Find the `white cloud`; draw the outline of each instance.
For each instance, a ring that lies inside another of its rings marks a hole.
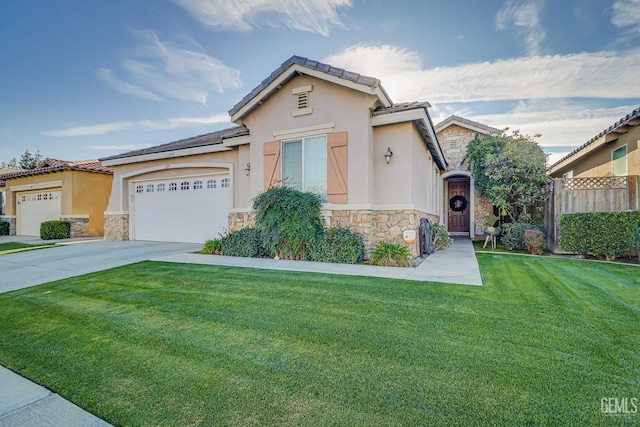
[[[498,30],[502,30],[507,29],[511,23],[520,29],[523,34],[529,55],[539,55],[541,50],[541,44],[544,39],[546,34],[540,24],[539,15],[543,3],[539,0],[521,1],[523,0],[507,0],[499,11],[496,18],[496,22]]]
[[[69,128],[61,130],[49,130],[41,132],[43,135],[51,137],[69,137],[99,135],[103,135],[126,130],[135,130],[150,131],[172,129],[197,125],[202,125],[228,123],[229,119],[228,114],[224,113],[211,116],[199,117],[181,117],[171,118],[164,120],[149,120],[129,121],[95,124],[85,126]]]
[[[159,101],[164,100],[161,97],[149,90],[120,80],[114,75],[112,70],[102,68],[95,73],[102,79],[118,91],[122,93],[144,99]]]
[[[418,53],[390,45],[356,45],[325,59],[329,64],[381,79],[383,85],[396,102],[405,101],[427,100],[433,103],[586,97],[599,98],[617,98],[626,99],[640,97],[640,87],[637,83],[637,77],[640,73],[640,49],[623,52],[598,52],[516,58],[491,62],[474,63],[451,67],[423,69]]]
[[[630,27],[631,32],[640,33],[640,0],[616,0],[612,6],[612,14],[611,23],[618,27]]]
[[[138,31],[144,42],[132,52],[132,57],[122,61],[122,66],[127,78],[118,78],[111,69],[99,69],[97,75],[119,92],[145,99],[154,100],[170,99],[205,104],[209,95],[213,91],[220,93],[229,88],[241,88],[240,72],[201,51],[200,47],[191,41],[190,46],[183,46],[170,42],[162,42],[154,31]]]
[[[425,69],[418,53],[391,45],[356,45],[325,59],[327,63],[352,71],[379,78],[395,102],[429,100],[435,107],[430,111],[435,124],[453,113],[500,129],[507,127],[531,135],[540,134],[539,143],[552,152],[551,161],[557,160],[577,146],[581,145],[631,111],[640,104],[640,87],[637,83],[637,77],[640,73],[640,49],[624,52],[600,52],[517,58],[497,61],[468,64],[452,67]],[[597,99],[617,99],[621,99],[620,106],[606,108],[599,106]],[[485,114],[487,108],[500,113]],[[626,100],[637,98],[638,102],[630,104]],[[504,104],[512,105],[515,100],[517,106],[504,108]]]
[[[249,31],[255,28],[264,26],[275,27],[284,27],[296,30],[314,32],[318,33],[324,36],[329,36],[331,26],[342,26],[337,10],[342,7],[351,7],[352,0],[315,0],[311,1],[303,0],[172,0],[188,11],[199,22],[216,30],[231,31]]]

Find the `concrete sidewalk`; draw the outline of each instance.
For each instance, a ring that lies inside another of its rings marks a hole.
[[[0,426],[5,427],[45,426],[60,427],[109,427],[109,424],[48,390],[1,366],[0,367]]]
[[[467,285],[482,286],[482,279],[471,241],[468,237],[456,237],[452,246],[429,256],[416,268],[407,268],[360,265],[267,259],[204,255],[193,253],[184,253],[155,258],[152,260],[157,261],[199,264],[228,266],[263,269],[350,275],[449,283]]]

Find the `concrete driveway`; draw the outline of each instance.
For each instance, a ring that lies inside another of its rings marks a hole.
[[[0,293],[6,292],[79,275],[108,269],[145,260],[156,259],[166,256],[199,251],[201,244],[133,241],[109,241],[84,239],[73,242],[66,242],[62,245],[51,248],[14,253],[0,256]],[[20,241],[27,243],[40,243],[40,239],[11,236],[0,236],[0,243]]]

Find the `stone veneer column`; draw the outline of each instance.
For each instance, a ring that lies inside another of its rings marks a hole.
[[[128,213],[104,213],[105,220],[104,227],[104,238],[107,240],[129,240],[129,217]]]
[[[83,237],[88,237],[89,233],[89,218],[88,214],[83,216],[71,216],[67,217],[63,216],[61,218],[62,221],[68,222],[71,224],[70,233],[70,237],[74,238]]]

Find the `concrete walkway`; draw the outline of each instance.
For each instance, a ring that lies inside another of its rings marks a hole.
[[[452,246],[443,251],[438,251],[428,257],[416,268],[407,268],[361,265],[266,259],[204,255],[193,253],[182,253],[152,259],[158,261],[253,268],[263,269],[350,275],[439,282],[467,285],[482,286],[482,280],[480,270],[475,255],[471,240],[466,237],[456,237]]]
[[[148,259],[160,261],[231,266],[278,270],[353,275],[482,286],[482,279],[471,241],[467,238],[455,238],[452,247],[429,256],[416,268],[402,268],[326,263],[202,255],[195,253],[201,245],[191,244],[128,241],[124,242],[110,242],[92,239],[82,239],[58,242],[64,244],[60,247],[3,255],[0,259],[0,293],[6,292],[92,272],[99,271]],[[59,396],[0,365],[0,427],[44,426],[57,427],[102,427],[111,425]],[[17,236],[0,236],[0,242],[43,243],[39,239]]]

